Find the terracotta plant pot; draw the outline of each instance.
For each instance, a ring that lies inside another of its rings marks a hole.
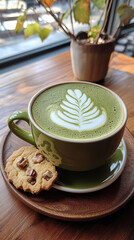
[[[111,54],[114,50],[115,43],[115,39],[109,39],[111,40],[107,40],[107,42],[100,44],[92,44],[88,43],[84,44],[80,43],[80,41],[76,41],[72,40],[70,49],[71,51],[71,55],[72,67],[74,75],[77,79],[84,81],[93,82],[97,82],[105,78],[106,74],[107,74],[109,62]]]

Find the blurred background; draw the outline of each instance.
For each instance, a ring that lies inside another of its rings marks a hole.
[[[55,48],[61,46],[70,45],[70,39],[61,31],[56,23],[51,16],[46,13],[44,8],[37,4],[36,0],[0,0],[0,64],[6,64],[26,57],[36,55]],[[39,37],[35,35],[30,37],[25,40],[22,30],[19,34],[16,34],[14,30],[16,25],[17,17],[23,13],[24,9],[29,9],[27,16],[27,21],[24,26],[33,22],[38,21],[42,27],[47,27],[47,26],[51,28],[51,33],[47,39],[42,43]],[[118,39],[115,49],[118,52],[124,53],[127,55],[134,57],[134,25],[133,23],[125,29],[124,28],[120,34],[124,36]],[[113,1],[113,4],[108,22],[107,31],[113,33],[116,25],[117,27],[118,19],[116,13],[117,6],[127,1],[120,0],[118,1]],[[68,0],[56,0],[53,5],[52,8],[56,15],[59,16],[67,10],[68,4]],[[95,8],[91,17],[92,25],[96,25],[99,20],[102,12]],[[88,29],[86,25],[81,24],[74,22],[75,32],[81,29]],[[63,21],[65,21],[69,29],[71,29],[70,23],[70,19],[68,18]],[[134,5],[134,0],[130,0],[130,5]]]

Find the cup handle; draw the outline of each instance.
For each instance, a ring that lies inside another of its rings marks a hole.
[[[26,121],[30,126],[30,123],[27,111],[21,110],[18,111],[16,111],[11,114],[8,119],[8,125],[11,131],[17,136],[27,142],[33,145],[36,145],[34,139],[32,135],[33,134],[21,128],[14,123],[14,120],[22,120]]]

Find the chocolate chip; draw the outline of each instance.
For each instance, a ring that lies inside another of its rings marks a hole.
[[[47,181],[48,181],[53,177],[53,173],[49,170],[48,169],[45,173],[44,172],[42,177]]]
[[[36,183],[36,179],[35,178],[31,176],[31,177],[26,181],[32,185],[34,185]]]
[[[24,169],[28,164],[28,160],[24,157],[22,157],[20,161],[17,162],[17,166],[21,169]]]
[[[27,168],[26,173],[27,177],[28,176],[36,177],[37,176],[37,172],[33,169],[31,168]]]
[[[35,157],[32,159],[33,163],[38,163],[42,162],[45,158],[41,153],[37,153]]]

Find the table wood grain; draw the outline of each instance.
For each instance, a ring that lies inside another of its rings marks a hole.
[[[78,239],[83,240],[91,239],[96,240],[134,240],[134,197],[122,209],[108,217],[98,220],[82,222],[69,222],[53,219],[35,212],[17,199],[9,190],[0,173],[0,240],[31,240],[35,239],[42,240],[51,240],[55,239],[62,240]],[[76,80],[73,75],[71,67],[70,56],[70,52],[68,51],[40,61],[39,61],[0,75],[0,142],[7,129],[7,119],[10,113],[16,110],[27,109],[28,102],[34,93],[43,87],[47,86],[50,84],[66,81]],[[134,59],[124,55],[115,53],[113,54],[108,73],[104,81],[100,83],[114,91],[122,98],[126,105],[128,110],[128,116],[127,127],[134,138]]]

